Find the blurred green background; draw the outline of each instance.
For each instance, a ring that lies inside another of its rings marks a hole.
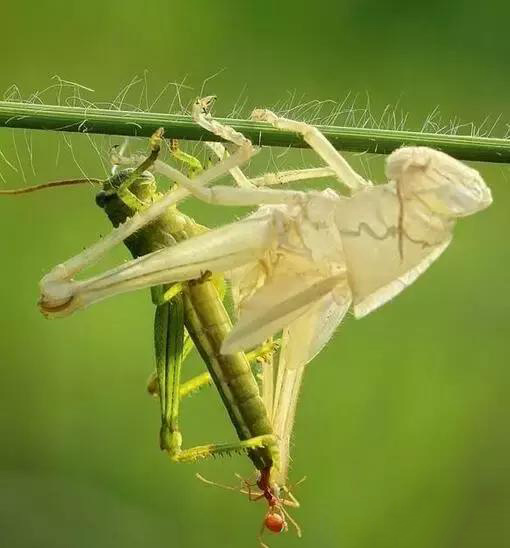
[[[493,191],[495,202],[489,210],[458,224],[453,245],[436,265],[395,301],[360,322],[349,318],[317,360],[310,366],[299,406],[294,441],[291,481],[309,477],[295,492],[303,507],[292,513],[305,532],[300,542],[293,534],[265,539],[273,546],[340,546],[344,548],[500,548],[510,546],[509,274],[510,186],[508,167],[477,164]],[[185,465],[172,464],[158,449],[158,406],[145,395],[145,381],[152,368],[152,308],[146,291],[112,299],[62,321],[45,321],[36,308],[38,280],[50,267],[96,240],[110,228],[94,204],[92,188],[76,188],[0,200],[0,226],[2,234],[0,372],[0,547],[42,547],[253,546],[266,507],[237,494],[205,486],[193,478],[196,471],[213,480],[235,484],[234,472],[250,475],[250,462],[242,457]],[[205,79],[225,68],[204,90],[219,95],[218,113],[230,113],[240,94],[248,98],[247,108],[285,102],[295,92],[298,101],[355,98],[378,116],[389,103],[409,112],[408,127],[416,130],[437,106],[445,119],[478,124],[502,116],[494,135],[503,137],[509,117],[509,2],[431,1],[426,3],[365,1],[265,2],[200,1],[102,2],[5,2],[2,11],[0,90],[15,82],[25,97],[52,84],[54,74],[97,90],[83,96],[95,101],[112,101],[125,84],[148,68],[147,95],[151,102],[169,81],[180,82],[187,74],[188,99],[199,93]],[[0,130],[0,150],[18,169],[16,173],[0,158],[4,186],[18,186],[65,176],[103,176],[105,172],[87,136],[68,137]],[[233,440],[233,433],[214,389],[186,401],[182,407],[185,444]],[[216,225],[239,213],[189,202],[184,208],[205,224]],[[350,157],[360,171],[382,180],[382,158]],[[272,153],[278,166],[309,165],[310,155]],[[130,97],[133,104],[146,104],[139,85]],[[105,264],[125,260],[127,253],[119,248]],[[100,139],[95,145],[106,159],[110,141]],[[170,108],[171,92],[158,103],[159,110]],[[196,357],[187,372],[201,369]]]

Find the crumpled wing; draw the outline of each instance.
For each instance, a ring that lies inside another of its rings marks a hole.
[[[288,350],[292,347],[293,337],[296,333],[291,333],[289,328],[285,328],[282,335],[281,348],[278,359],[276,379],[274,383],[274,391],[271,408],[267,408],[272,424],[274,433],[278,440],[278,447],[280,456],[279,465],[275,470],[276,477],[274,479],[278,485],[286,485],[290,458],[290,443],[295,417],[296,407],[304,373],[306,367],[289,368]],[[264,369],[262,389],[266,388],[265,383],[272,371],[267,374]],[[273,379],[269,379],[268,389],[272,388]]]
[[[289,336],[289,341],[285,348],[286,360],[286,367],[292,369],[300,368],[312,360],[323,348],[331,338],[345,316],[351,304],[350,290],[346,281],[342,284],[338,285],[330,292],[325,295],[302,315],[291,323],[288,328]]]
[[[342,239],[350,286],[352,291],[354,315],[359,319],[390,300],[413,282],[439,257],[451,241],[454,220],[446,217],[434,214],[417,199],[406,199],[402,211],[395,184],[390,183],[359,192],[338,206],[337,223]]]
[[[347,284],[340,286],[340,290],[345,292],[345,301],[338,303],[331,292],[327,294],[287,327],[283,332],[277,367],[276,379],[274,383],[274,396],[270,398],[271,406],[268,410],[272,423],[274,432],[278,439],[278,445],[280,453],[280,463],[277,473],[276,482],[281,485],[285,485],[287,477],[290,455],[289,447],[295,416],[296,407],[306,364],[313,359],[329,340],[345,315],[350,305],[350,296]],[[263,392],[268,382],[268,390],[273,388],[272,370],[267,375],[264,369],[263,374]]]
[[[322,277],[314,271],[306,273],[289,271],[285,270],[278,275],[273,276],[241,304],[239,318],[229,335],[225,340],[222,347],[222,353],[226,354],[251,348],[261,343],[282,329],[288,326],[295,320],[312,309],[316,303],[329,293],[333,294],[336,288],[344,288],[348,291],[345,271],[330,277]],[[350,303],[350,295],[340,298]]]

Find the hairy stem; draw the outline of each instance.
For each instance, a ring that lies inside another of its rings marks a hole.
[[[195,124],[190,116],[134,111],[128,111],[0,101],[0,127],[59,131],[83,133],[150,137],[158,128],[163,127],[167,138],[215,141],[220,139]],[[347,151],[386,154],[403,145],[414,145],[427,146],[440,150],[462,160],[504,163],[510,163],[510,140],[475,136],[439,134],[394,130],[329,126],[317,126],[338,150]],[[291,132],[278,130],[265,123],[230,118],[217,120],[229,125],[250,139],[256,144],[268,146],[293,147],[308,147],[299,135]]]

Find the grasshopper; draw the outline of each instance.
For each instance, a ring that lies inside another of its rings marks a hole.
[[[237,168],[257,152],[256,148],[242,135],[210,118],[207,106],[213,98],[205,98],[195,104],[194,117],[203,127],[236,145],[236,152],[204,172],[192,181],[168,166],[155,163],[156,170],[179,183],[179,190],[162,198],[131,223],[49,273],[41,280],[42,308],[68,313],[109,296],[138,288],[199,278],[204,271],[229,272],[240,317],[220,349],[226,355],[253,347],[285,328],[293,329],[295,323],[307,318],[308,328],[299,330],[290,367],[305,365],[325,345],[351,306],[358,319],[386,303],[417,279],[450,245],[456,219],[484,210],[492,201],[491,193],[479,173],[444,153],[424,147],[401,147],[387,158],[388,183],[374,186],[357,174],[315,127],[280,117],[269,111],[255,110],[253,118],[270,123],[275,127],[298,132],[328,165],[305,175],[320,178],[331,172],[352,191],[351,197],[341,196],[331,189],[320,192],[264,188],[206,187],[220,172]],[[167,207],[189,194],[209,203],[224,205],[257,205],[262,207],[248,217],[126,264],[86,281],[72,281],[73,274],[101,254],[105,249],[157,217]],[[285,181],[302,178],[302,172],[286,174]]]
[[[279,459],[271,424],[248,360],[243,352],[227,356],[220,354],[220,346],[233,325],[222,301],[223,285],[220,277],[213,277],[205,273],[200,279],[168,286],[152,288],[152,298],[155,305],[155,345],[158,386],[162,409],[161,445],[175,461],[189,461],[217,454],[246,451],[258,470],[270,469]],[[102,184],[102,190],[96,195],[96,203],[105,211],[115,228],[135,219],[160,198],[153,175],[148,170],[159,156],[162,131],[157,131],[151,140],[151,154],[134,169],[121,170],[105,181],[87,180]],[[179,399],[213,380],[240,439],[239,443],[210,444],[182,450],[182,437],[178,427]],[[142,227],[124,242],[135,258],[170,246],[203,233],[208,230],[174,207],[169,207],[152,224]],[[209,373],[180,385],[180,375],[182,361],[194,344],[207,365]],[[60,181],[12,191],[1,191],[0,194],[19,194],[50,187],[84,183],[87,179]],[[42,303],[41,308],[48,317],[60,316],[62,311],[59,306],[48,309]],[[201,170],[196,160],[179,151],[177,156],[189,162],[195,172]]]
[[[209,446],[208,454],[200,447],[176,453],[175,448],[167,442],[168,431],[177,432],[177,414],[172,412],[182,397],[195,391],[215,377],[215,360],[222,364],[236,356],[225,356],[218,351],[231,328],[231,324],[222,303],[222,279],[213,279],[207,274],[198,280],[178,283],[170,287],[152,286],[153,301],[156,306],[155,321],[155,337],[156,373],[149,383],[150,391],[158,391],[162,409],[161,447],[180,461],[206,457],[210,454],[237,451],[246,446],[237,444]],[[289,447],[297,400],[304,370],[289,367],[292,351],[291,341],[297,341],[297,337],[291,337],[287,329],[283,336],[277,365],[273,359],[274,342],[269,341],[246,356],[264,361],[261,383],[262,399],[272,430],[264,441],[270,451],[271,465],[250,448],[248,453],[259,472],[256,484],[260,491],[254,494],[249,484],[245,482],[250,500],[266,499],[269,508],[263,520],[260,537],[266,529],[277,534],[288,528],[287,520],[291,522],[300,537],[301,529],[286,510],[285,506],[299,507],[299,503],[286,486],[289,462]],[[103,184],[103,189],[96,197],[97,204],[103,208],[115,228],[160,197],[155,191],[155,180],[146,170],[157,156],[160,134],[154,134],[152,141],[153,154],[133,171],[128,168]],[[189,239],[206,232],[206,228],[199,225],[173,207],[151,224],[126,239],[125,244],[135,258]],[[192,346],[183,340],[183,324],[207,365],[210,372],[179,385],[178,369]],[[202,168],[196,159],[173,147],[173,155],[189,166],[193,174],[201,173]],[[208,283],[210,295],[207,306],[217,311],[205,322],[199,311],[204,308],[204,287]],[[245,176],[237,167],[230,172],[240,186],[249,187]],[[214,324],[226,327],[211,342],[210,337],[211,328]],[[224,148],[216,143],[207,143],[220,158],[226,154]],[[226,403],[227,409],[239,436],[241,436],[239,421]],[[120,164],[133,162],[116,154],[113,160]],[[129,191],[123,194],[119,189],[122,185]],[[242,360],[245,355],[239,352],[238,360]],[[253,379],[246,373],[248,378],[253,386]]]
[[[284,509],[284,505],[298,506],[297,501],[285,487],[287,473],[290,436],[300,382],[301,374],[291,373],[291,378],[286,378],[286,345],[282,345],[277,375],[273,368],[272,354],[276,345],[270,341],[247,356],[243,353],[226,356],[220,353],[220,348],[232,325],[222,302],[224,290],[223,278],[205,273],[199,279],[151,288],[152,300],[156,307],[154,324],[156,371],[149,381],[148,391],[159,396],[161,411],[160,446],[176,461],[188,461],[217,454],[246,451],[259,472],[257,484],[261,491],[259,496],[249,493],[251,499],[266,498],[268,509],[262,527],[277,533],[287,528],[286,516],[300,533],[299,527]],[[115,152],[112,156],[116,171],[108,180],[84,179],[51,182],[23,189],[0,191],[0,194],[20,194],[53,187],[91,182],[103,186],[96,196],[96,204],[104,210],[114,227],[118,227],[160,200],[154,177],[149,170],[158,157],[163,132],[157,131],[151,139],[151,153],[147,158],[130,160]],[[211,382],[215,383],[240,439],[239,443],[206,445],[182,450],[182,439],[178,426],[179,400]],[[124,242],[135,259],[202,234],[208,230],[172,206],[153,222],[132,234]],[[210,371],[182,384],[180,380],[181,365],[194,344]],[[172,154],[189,167],[192,174],[201,173],[202,167],[197,159],[173,146]],[[262,373],[263,399],[259,394],[259,388],[250,368],[247,358],[264,360],[267,364]],[[240,185],[246,184],[243,173],[234,167],[232,174]],[[47,311],[42,305],[43,312],[50,317],[62,315],[59,306]],[[135,168],[117,170],[119,164],[138,162]],[[216,154],[223,156],[226,152],[216,143],[210,146]],[[272,428],[273,423],[278,425],[278,435]],[[280,498],[280,489],[284,490],[286,498]],[[280,468],[280,450],[284,459]]]
[[[441,152],[422,147],[401,147],[387,158],[388,183],[375,186],[358,175],[315,127],[280,117],[269,111],[257,109],[252,117],[279,128],[298,132],[326,163],[326,168],[305,171],[308,178],[334,176],[349,188],[352,195],[345,198],[329,188],[323,192],[252,188],[254,181],[246,180],[245,189],[220,186],[207,188],[217,177],[237,169],[258,151],[251,142],[233,129],[220,124],[207,114],[212,97],[196,101],[194,119],[205,128],[237,146],[234,152],[192,179],[156,159],[152,163],[155,170],[178,184],[178,188],[137,213],[102,240],[55,268],[41,280],[41,309],[49,316],[65,315],[103,299],[126,291],[165,284],[204,283],[204,273],[230,273],[239,319],[217,348],[218,356],[229,356],[254,347],[283,329],[286,337],[285,365],[278,364],[283,384],[271,391],[269,379],[263,383],[263,398],[272,392],[273,402],[266,401],[265,410],[272,409],[272,429],[279,434],[285,471],[285,435],[293,418],[303,367],[327,342],[352,304],[355,316],[362,317],[387,302],[416,280],[450,244],[456,219],[489,207],[492,200],[490,191],[478,172]],[[100,257],[111,247],[153,222],[189,194],[209,203],[224,205],[263,206],[245,219],[180,241],[175,245],[158,250],[87,280],[74,280],[73,276]],[[270,507],[279,508],[278,493],[265,478],[268,468],[257,465],[261,473],[258,486]],[[304,173],[298,171],[262,178],[269,183],[303,179]],[[269,510],[266,526],[271,529],[276,512]],[[117,192],[123,193],[126,185],[121,184]],[[281,397],[284,404],[274,401]]]

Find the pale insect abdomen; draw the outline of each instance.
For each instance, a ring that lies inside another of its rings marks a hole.
[[[394,183],[388,183],[359,192],[350,198],[341,201],[337,207],[336,220],[341,235],[349,283],[352,292],[354,311],[357,317],[363,316],[392,298],[411,283],[439,256],[449,243],[454,220],[434,214],[422,204],[406,202],[403,212]]]

